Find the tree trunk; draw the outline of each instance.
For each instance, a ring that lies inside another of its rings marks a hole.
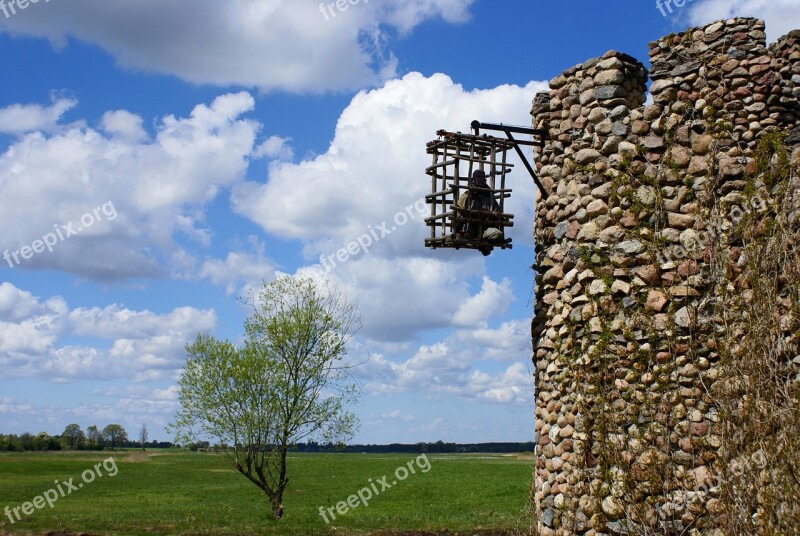
[[[271,499],[273,509],[273,513],[277,519],[281,519],[283,514],[282,497],[288,480],[286,477],[286,458],[288,450],[288,433],[284,429],[283,441],[279,448],[279,461],[280,465],[279,472],[279,477],[275,491]]]
[[[271,500],[273,514],[276,519],[281,519],[283,515],[283,506],[281,503],[281,497],[276,497]]]

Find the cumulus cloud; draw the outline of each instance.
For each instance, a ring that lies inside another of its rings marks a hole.
[[[768,41],[772,42],[794,29],[800,28],[800,0],[700,0],[691,7],[689,13],[689,17],[691,25],[703,25],[721,19],[727,19],[733,17],[754,17],[765,20]]]
[[[11,366],[24,365],[28,357],[44,354],[56,341],[65,324],[64,314],[68,311],[65,302],[60,298],[55,298],[42,302],[30,293],[23,291],[8,283],[3,283],[0,287],[0,356],[6,355],[5,364]],[[0,362],[3,363],[2,356]]]
[[[148,136],[146,131],[143,127],[143,121],[141,117],[125,110],[117,110],[104,113],[101,122],[103,130],[108,133],[110,137],[118,138],[124,141],[135,143],[146,140]]]
[[[288,162],[274,165],[270,170],[267,184],[248,182],[235,186],[233,199],[236,210],[261,225],[267,231],[289,237],[321,241],[310,249],[315,253],[332,251],[385,223],[391,234],[391,242],[398,250],[407,252],[416,248],[425,229],[419,212],[415,221],[402,225],[402,214],[429,193],[431,183],[424,174],[425,167],[431,163],[424,146],[440,128],[467,131],[472,120],[479,119],[512,124],[528,124],[531,99],[536,92],[547,87],[545,82],[532,82],[524,87],[507,85],[487,90],[466,91],[443,73],[427,77],[417,73],[411,73],[400,79],[391,81],[379,89],[358,94],[340,116],[334,137],[326,154],[296,164]],[[511,175],[515,192],[509,206],[519,214],[514,236],[518,238],[529,235],[534,195],[532,180],[522,168]]]
[[[446,433],[447,427],[443,418],[438,417],[425,424],[420,427],[420,430],[427,433]]]
[[[358,94],[343,113],[327,153],[293,164],[289,140],[272,135],[259,143],[260,124],[244,117],[255,105],[248,93],[228,94],[196,107],[187,118],[168,116],[154,124],[152,135],[143,128],[144,119],[123,109],[105,112],[97,129],[77,125],[52,134],[41,131],[26,133],[0,155],[0,193],[9,208],[0,215],[5,232],[0,240],[0,250],[12,254],[65,223],[79,221],[83,212],[113,201],[115,215],[58,244],[54,251],[36,255],[14,268],[25,269],[56,269],[99,281],[166,276],[207,279],[231,293],[273,277],[274,265],[256,242],[232,250],[223,258],[205,258],[197,249],[210,246],[214,236],[205,222],[205,208],[220,192],[232,187],[231,206],[276,237],[300,240],[310,266],[300,270],[331,279],[363,307],[366,337],[396,341],[412,336],[419,330],[474,323],[482,314],[484,322],[503,314],[510,299],[508,283],[485,280],[478,296],[471,296],[469,280],[486,275],[482,258],[469,251],[426,251],[421,245],[426,232],[424,195],[430,187],[423,172],[428,160],[423,147],[439,128],[464,129],[475,117],[510,123],[526,123],[532,95],[545,83],[467,91],[446,76],[412,73],[379,89]],[[520,169],[513,176],[514,195],[508,206],[518,216],[511,234],[519,244],[530,244],[535,191],[531,179]],[[251,158],[271,158],[267,183],[244,180]],[[353,251],[344,262],[333,259],[326,267],[314,261],[337,254],[343,248]],[[372,243],[356,251],[351,247],[368,234]]]
[[[232,251],[223,259],[208,259],[203,262],[197,275],[198,279],[207,279],[216,285],[225,287],[227,295],[237,294],[241,296],[246,296],[257,290],[264,281],[269,281],[276,276],[275,263],[265,255],[265,245],[255,237],[249,237],[245,246],[240,250]]]
[[[524,405],[532,404],[533,382],[532,374],[523,363],[518,362],[513,364],[499,374],[495,375],[476,370],[469,376],[466,388],[467,392],[473,393],[478,400],[494,403]]]
[[[130,439],[134,439],[142,423],[147,423],[150,431],[150,440],[170,440],[163,431],[178,408],[178,400],[159,398],[162,389],[150,389],[138,386],[132,386],[124,390],[110,389],[93,391],[94,402],[72,404],[65,402],[57,404],[43,404],[39,401],[21,400],[8,397],[0,397],[0,413],[3,417],[4,431],[14,433],[34,432],[45,430],[51,434],[59,434],[68,423],[79,423],[85,432],[87,426],[96,425],[101,430],[108,423],[119,423],[127,430]]]
[[[394,28],[405,34],[425,21],[438,18],[454,24],[467,21],[473,0],[391,0],[347,2],[345,11],[320,9],[321,2],[305,0],[174,0],[165,3],[159,0],[84,0],[78,3],[55,2],[32,5],[23,13],[8,19],[0,16],[0,30],[12,34],[47,38],[57,47],[67,46],[70,37],[98,45],[113,55],[120,65],[127,68],[174,75],[192,83],[242,86],[300,92],[352,89],[378,84],[394,75],[397,61],[386,47],[387,29]]]
[[[165,314],[157,314],[150,311],[134,311],[115,304],[103,307],[69,309],[65,301],[59,297],[42,300],[8,283],[3,283],[0,287],[0,362],[5,378],[36,378],[59,382],[81,379],[126,379],[132,381],[150,381],[173,378],[182,366],[185,358],[184,345],[198,333],[212,331],[216,326],[216,315],[213,311],[182,307]],[[67,344],[62,341],[71,337],[82,337],[98,341],[96,345],[81,345]]]
[[[481,290],[478,294],[471,296],[460,305],[453,318],[453,324],[460,326],[469,326],[486,325],[486,319],[504,313],[514,298],[511,288],[511,283],[507,278],[499,283],[493,281],[488,277],[484,277]]]
[[[467,279],[484,274],[484,268],[478,259],[466,260],[461,262],[441,261],[431,258],[399,258],[391,260],[374,255],[369,255],[357,260],[351,261],[336,271],[326,274],[318,268],[311,267],[301,270],[299,274],[320,278],[326,278],[358,304],[364,323],[361,336],[375,340],[396,342],[412,339],[419,331],[451,327],[451,318],[461,301],[469,298]]]
[[[21,135],[27,132],[38,131],[50,132],[56,130],[59,122],[63,115],[77,105],[77,100],[70,98],[57,98],[53,94],[51,106],[44,106],[37,104],[30,104],[26,105],[16,104],[0,109],[0,133]]]
[[[408,422],[414,420],[414,416],[410,414],[397,409],[387,413],[382,414],[381,418],[385,419],[396,420],[400,420]]]
[[[293,160],[294,152],[290,144],[291,140],[287,138],[283,138],[278,136],[271,136],[256,148],[253,154],[254,157],[259,158],[264,157],[276,160]]]
[[[6,114],[5,130],[27,131],[0,154],[0,196],[4,203],[0,224],[4,230],[0,240],[0,251],[7,252],[3,266],[22,269],[57,269],[91,279],[106,281],[138,277],[160,277],[176,266],[192,264],[191,256],[176,242],[179,237],[206,247],[211,237],[203,222],[205,206],[223,189],[243,179],[261,125],[242,116],[254,108],[254,100],[247,92],[219,96],[210,105],[198,104],[187,118],[167,116],[155,125],[152,137],[142,128],[142,118],[124,110],[110,111],[103,116],[99,130],[75,124],[49,135],[45,130],[28,131],[32,127],[45,128],[45,119],[30,120],[32,113]],[[52,252],[46,250],[26,259],[12,254],[67,225],[81,231],[59,240]],[[100,206],[115,207],[100,216],[89,229],[80,222]],[[20,107],[32,110],[37,106]]]
[[[10,414],[15,415],[31,413],[34,407],[29,404],[22,404],[9,397],[0,397],[0,414]]]
[[[53,298],[43,303],[31,293],[26,291],[21,290],[8,282],[0,283],[0,321],[18,321],[30,318],[36,315],[41,315],[51,312],[57,314],[62,314],[66,309],[66,305],[61,297]]]
[[[529,357],[531,349],[531,342],[530,319],[519,319],[504,322],[497,328],[480,327],[455,331],[448,339],[448,343],[463,359],[505,362],[517,361]]]
[[[257,237],[229,247],[221,258],[212,258],[197,252],[215,239],[204,217],[208,203],[230,188],[233,210],[257,223],[268,234],[300,244],[306,263],[296,273],[330,280],[359,304],[365,326],[358,336],[365,348],[383,347],[356,372],[369,394],[400,393],[448,395],[473,401],[523,406],[532,391],[532,379],[515,363],[529,361],[530,348],[524,320],[503,320],[513,299],[510,281],[488,277],[485,260],[477,251],[428,251],[421,245],[427,233],[419,203],[430,186],[423,169],[430,163],[424,147],[438,129],[465,130],[473,119],[526,125],[531,98],[545,83],[467,91],[446,76],[412,73],[379,89],[359,93],[342,114],[329,149],[324,154],[294,163],[289,140],[277,137],[258,139],[261,125],[245,117],[255,104],[248,93],[229,94],[195,108],[187,118],[164,117],[148,133],[143,118],[124,110],[110,110],[93,129],[80,124],[22,133],[0,157],[0,194],[9,210],[0,215],[6,233],[0,240],[0,249],[16,249],[49,231],[51,224],[76,220],[83,211],[113,199],[118,216],[62,243],[54,253],[38,255],[22,268],[53,268],[100,280],[167,275],[211,281],[232,294],[271,278],[278,269]],[[0,364],[9,376],[61,381],[121,378],[135,382],[172,381],[183,362],[183,345],[198,332],[214,330],[215,312],[180,307],[165,313],[132,310],[117,304],[70,309],[63,300],[39,298],[12,286],[0,286],[0,333],[15,333],[0,339]],[[514,193],[508,208],[517,215],[512,234],[516,245],[530,245],[535,189],[520,165],[510,177]],[[96,419],[122,411],[167,411],[175,393],[162,385],[162,393],[149,393],[153,403],[136,407],[134,395],[121,393],[113,404],[100,403],[72,409]],[[271,159],[264,182],[244,178],[252,158]],[[419,336],[455,326],[463,328],[437,342],[420,343]],[[366,233],[374,237],[369,247],[351,248]],[[343,247],[348,254],[343,262],[336,255]]]
[[[534,386],[532,375],[526,364],[530,355],[530,343],[505,352],[503,361],[512,362],[505,368],[501,367],[493,372],[481,366],[481,362],[493,358],[490,351],[509,342],[499,339],[509,327],[505,325],[496,332],[498,338],[482,345],[476,342],[480,339],[458,334],[451,335],[445,342],[421,346],[413,356],[405,360],[392,359],[380,354],[375,354],[354,371],[355,376],[362,382],[368,394],[381,396],[408,393],[434,398],[449,395],[473,401],[523,406],[531,403]]]
[[[170,418],[179,407],[178,397],[180,388],[176,385],[170,385],[164,388],[154,388],[140,384],[128,385],[124,388],[114,387],[106,389],[97,389],[92,393],[110,400],[104,407],[113,407],[118,409],[120,413],[125,415],[135,423],[139,424],[136,419],[143,417]]]
[[[491,89],[468,91],[441,73],[428,77],[413,72],[378,89],[359,93],[340,116],[334,137],[326,153],[300,162],[275,162],[270,167],[266,182],[247,181],[233,186],[232,203],[234,210],[259,224],[268,234],[302,241],[307,258],[313,264],[300,271],[305,275],[330,279],[357,301],[365,318],[363,336],[385,341],[406,340],[422,330],[489,322],[505,313],[511,299],[510,282],[484,279],[481,290],[473,297],[469,281],[486,276],[483,256],[473,251],[425,250],[423,240],[428,232],[423,216],[430,211],[423,198],[430,190],[430,182],[423,171],[430,162],[425,147],[439,129],[466,130],[474,119],[513,124],[528,124],[531,98],[547,84],[533,81],[524,87],[506,85]],[[536,191],[532,181],[513,154],[517,169],[509,176],[514,193],[507,206],[516,216],[511,236],[519,246],[530,245]]]

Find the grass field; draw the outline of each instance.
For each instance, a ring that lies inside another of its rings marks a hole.
[[[104,476],[57,500],[52,509],[46,505],[12,524],[0,511],[0,533],[16,535],[58,533],[140,535],[165,534],[204,535],[260,534],[273,535],[442,533],[505,534],[528,527],[525,515],[533,462],[518,456],[429,454],[430,471],[422,473],[417,464],[415,473],[371,499],[368,508],[360,505],[326,525],[318,509],[332,507],[385,475],[391,484],[397,468],[415,460],[414,455],[342,454],[293,454],[289,461],[290,481],[284,498],[285,518],[278,522],[271,518],[269,504],[262,492],[227,465],[225,460],[212,453],[118,452],[94,453],[0,453],[0,509],[17,507],[72,477],[75,485],[83,482],[82,473],[113,454],[118,473],[112,478],[104,467],[97,468]]]

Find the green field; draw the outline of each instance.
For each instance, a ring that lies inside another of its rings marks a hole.
[[[118,471],[114,477],[103,476],[56,501],[52,509],[46,505],[12,525],[7,516],[0,510],[0,534],[76,533],[134,535],[170,534],[203,535],[261,534],[270,535],[444,533],[512,534],[528,527],[526,514],[533,462],[518,456],[427,454],[431,469],[425,474],[419,469],[402,481],[372,498],[368,507],[360,505],[326,525],[318,509],[332,507],[385,475],[393,482],[396,469],[416,459],[414,455],[374,454],[293,454],[289,461],[290,481],[284,498],[285,518],[279,522],[271,518],[269,504],[262,492],[228,466],[224,459],[212,453],[140,452],[94,453],[0,453],[0,509],[17,507],[72,477],[74,484],[82,482],[82,473],[113,454]]]

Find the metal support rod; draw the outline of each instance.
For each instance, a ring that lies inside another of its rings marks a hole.
[[[546,200],[549,195],[541,183],[536,173],[521,149],[519,141],[514,138],[512,133],[545,136],[544,130],[538,130],[530,128],[510,126],[500,124],[482,123],[476,120],[470,124],[476,135],[478,135],[481,129],[500,131],[505,133],[510,141],[512,141],[515,149],[521,160],[531,176],[542,195],[542,199]]]
[[[480,133],[480,129],[499,131],[508,132],[531,135],[536,135],[544,137],[546,133],[544,130],[539,130],[525,127],[513,126],[500,124],[484,123],[476,120],[471,123],[472,130],[476,131],[476,135]]]
[[[548,198],[548,194],[531,165],[520,148],[516,143],[514,146],[517,153],[540,191],[542,195],[542,199],[546,200]],[[509,139],[514,140],[513,136],[510,132],[506,132]]]

